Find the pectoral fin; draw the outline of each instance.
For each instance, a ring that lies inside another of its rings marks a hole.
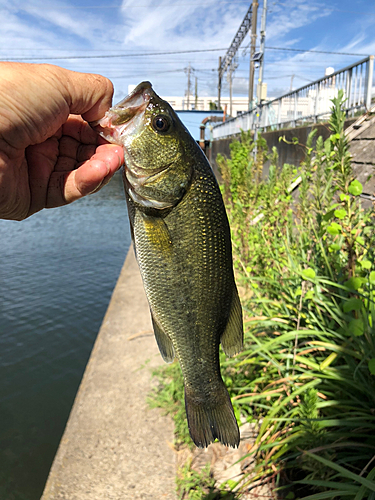
[[[243,328],[242,309],[238,294],[236,287],[234,287],[233,296],[230,313],[227,325],[225,330],[221,338],[221,343],[223,350],[227,356],[232,356],[238,353],[242,350],[243,346]]]
[[[135,228],[136,244],[137,242],[137,232],[143,238],[152,251],[166,258],[170,255],[173,246],[170,234],[167,226],[163,218],[151,216],[141,212],[142,211],[137,211],[135,218]]]
[[[167,334],[163,330],[156,320],[154,318],[152,312],[151,313],[152,321],[155,337],[161,354],[165,362],[170,363],[174,361],[175,355],[174,349],[171,341]]]

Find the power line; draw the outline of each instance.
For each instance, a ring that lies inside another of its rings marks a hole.
[[[154,70],[144,69],[143,71],[139,71],[133,72],[127,74],[115,75],[109,75],[111,76],[106,75],[107,77],[112,79],[125,78],[130,78],[147,73],[148,74],[156,75],[168,73],[179,73],[184,72],[184,69],[167,70],[165,71]]]
[[[266,46],[265,48],[270,50],[289,51],[297,52],[316,53],[330,54],[339,55],[346,55],[353,56],[366,57],[370,54],[357,53],[353,53],[334,51],[327,51],[311,49],[301,49],[284,47],[272,47]],[[242,49],[246,52],[250,45],[250,44],[248,44]]]
[[[210,49],[200,49],[192,50],[174,51],[156,52],[134,53],[110,54],[87,55],[83,56],[72,55],[70,56],[53,56],[45,57],[41,56],[37,57],[25,57],[3,58],[0,56],[1,61],[23,61],[46,60],[61,60],[84,59],[96,59],[119,58],[137,57],[158,56],[164,55],[185,54],[197,53],[216,52],[228,50],[225,48],[212,48]],[[318,50],[311,49],[302,49],[282,47],[270,47],[266,46],[266,50],[290,51],[294,52],[317,53],[326,54],[367,57],[368,54]]]
[[[112,54],[100,55],[78,56],[65,56],[43,57],[34,57],[2,58],[1,61],[21,61],[42,60],[83,59],[113,58],[136,57],[148,56],[169,55],[175,54],[194,53],[212,52],[217,51],[223,51],[227,48],[218,48],[216,49],[204,49],[192,50],[176,51],[156,52],[138,53]]]
[[[249,4],[248,0],[222,0],[218,1],[214,1],[206,4],[201,2],[197,3],[190,2],[184,3],[175,3],[161,4],[157,5],[157,8],[170,8],[175,6],[179,7],[184,6],[190,6],[209,7],[220,4]],[[85,5],[77,6],[73,5],[69,6],[52,6],[44,5],[42,10],[57,10],[80,9],[117,9],[123,6],[120,4],[113,4],[111,5]],[[355,11],[341,9],[333,7],[323,7],[319,6],[319,9],[325,11],[346,13],[364,15],[375,15],[375,12]],[[150,8],[149,4],[145,5],[131,5],[126,7],[126,10],[131,9]],[[22,8],[11,7],[9,10],[17,11],[18,10],[25,10],[29,11],[34,10],[40,10],[36,7]],[[290,3],[277,2],[277,5],[286,6],[290,8]]]
[[[210,3],[206,4],[198,3],[175,3],[161,4],[157,5],[157,8],[170,8],[176,6],[176,7],[187,6],[212,7],[213,5],[224,4],[241,3],[247,4],[249,0],[222,0],[220,1],[214,1]],[[122,4],[114,4],[110,5],[97,5],[77,6],[73,5],[69,6],[43,6],[43,10],[57,10],[80,9],[120,9],[122,6]],[[40,8],[34,7],[23,8],[21,7],[11,7],[9,10],[17,11],[22,10],[27,11],[40,10]],[[137,8],[149,9],[151,5],[147,4],[142,5],[135,5],[127,6],[125,10],[132,9],[139,9]]]
[[[327,51],[303,49],[290,48],[270,47],[264,47],[267,49],[272,50],[289,51],[300,52],[313,53],[332,54],[341,55],[356,56],[365,57],[369,55],[370,54],[356,53],[337,52],[333,51]]]
[[[334,12],[348,13],[352,14],[369,15],[375,15],[375,12],[355,11],[346,10],[340,9],[333,7],[322,7],[319,5],[318,7],[320,10]],[[286,3],[278,2],[277,5],[285,6],[290,8],[290,3]]]

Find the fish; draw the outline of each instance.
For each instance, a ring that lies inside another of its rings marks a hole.
[[[125,159],[123,178],[134,247],[150,309],[152,322],[157,344],[164,360],[170,364],[177,356],[184,379],[186,413],[190,436],[197,447],[206,447],[217,439],[226,446],[238,447],[240,439],[239,429],[228,392],[220,373],[219,344],[227,356],[233,356],[243,349],[243,327],[242,310],[234,277],[230,229],[219,186],[206,156],[180,120],[172,107],[155,93],[150,82],[142,82],[123,100],[108,110],[103,118],[94,124],[95,130],[109,142],[123,146]]]

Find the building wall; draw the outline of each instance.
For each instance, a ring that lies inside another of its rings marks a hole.
[[[334,86],[330,85],[320,89],[319,96],[316,96],[316,90],[312,89],[304,96],[299,96],[296,102],[296,117],[312,115],[316,113],[320,113],[330,108],[330,101],[337,93]],[[176,110],[182,110],[186,111],[190,110],[205,111],[210,111],[210,103],[217,103],[217,96],[199,96],[196,104],[194,95],[190,95],[188,100],[187,96],[161,96]],[[280,113],[281,122],[294,119],[295,100],[293,96],[283,98]],[[233,117],[244,112],[248,111],[248,97],[232,97],[232,113]],[[224,111],[226,107],[226,114],[229,115],[230,105],[230,101],[229,97],[221,97],[221,106]],[[272,106],[274,115],[278,116],[279,111],[278,109],[279,103],[277,102]]]
[[[198,97],[197,101],[197,105],[195,105],[195,96],[190,94],[189,101],[189,106],[187,96],[163,96],[162,98],[168,102],[176,110],[185,110],[210,111],[210,102],[217,103],[217,96]],[[232,112],[233,116],[248,110],[248,97],[233,97],[232,102]],[[229,113],[230,103],[229,97],[221,97],[221,106],[223,110],[227,107],[227,113]]]

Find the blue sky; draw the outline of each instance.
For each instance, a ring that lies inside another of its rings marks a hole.
[[[161,95],[184,95],[187,88],[187,77],[184,70],[190,63],[198,80],[198,94],[203,95],[216,95],[218,57],[225,54],[249,6],[250,1],[232,0],[137,0],[110,0],[107,4],[93,0],[53,0],[11,1],[0,0],[2,27],[0,34],[0,58],[30,62],[47,62],[75,70],[100,73],[110,78],[115,84],[115,100],[121,99],[127,92],[128,86],[146,79],[152,82],[157,93]],[[328,3],[317,0],[296,0],[292,2],[268,0],[266,46],[284,49],[288,48],[362,54],[375,54],[375,2],[371,0],[335,0]],[[331,66],[336,70],[362,59],[360,55],[354,56],[266,49],[264,81],[268,83],[268,96],[276,97],[288,91],[293,74],[293,88],[297,88],[324,75],[325,68]],[[251,39],[247,35],[239,52],[239,64],[234,81],[234,95],[247,95],[248,81],[249,51],[245,49]],[[187,50],[225,49],[209,52],[137,56],[150,52],[186,51]],[[263,3],[259,0],[258,24],[259,26]],[[228,87],[225,80],[223,94],[228,94]]]

